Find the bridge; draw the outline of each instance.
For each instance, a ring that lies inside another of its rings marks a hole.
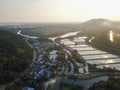
[[[84,59],[87,61],[97,60],[101,60],[114,59],[120,59],[120,57],[113,57],[109,58],[100,58],[88,59]]]
[[[111,63],[104,63],[96,64],[94,65],[100,66],[101,65],[105,65],[116,64],[120,64],[120,62],[115,62]]]
[[[84,45],[86,44],[76,44],[78,45],[74,44],[69,44],[71,43],[67,44],[68,45],[76,45],[74,46],[80,45]],[[88,45],[85,46],[89,47],[88,46]]]
[[[74,46],[71,48],[91,48],[88,46]]]
[[[101,53],[97,53],[93,54],[82,54],[82,56],[86,56],[97,55],[105,55],[110,53],[104,52]]]
[[[90,50],[76,50],[79,51],[96,51],[96,49],[92,49]]]

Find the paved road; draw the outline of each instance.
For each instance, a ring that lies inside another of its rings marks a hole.
[[[71,69],[69,73],[72,74],[74,74],[74,65],[71,63],[70,62]]]
[[[62,76],[59,76],[55,78],[56,81],[54,86],[54,90],[59,90],[59,86],[62,80]]]

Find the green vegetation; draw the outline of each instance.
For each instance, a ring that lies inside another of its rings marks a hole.
[[[114,40],[112,43],[109,39],[109,32],[105,32],[101,34],[100,35],[95,37],[95,39],[93,39],[91,43],[88,43],[95,47],[101,50],[105,51],[118,55],[120,55],[120,46],[119,48],[120,44],[120,37],[118,37],[114,32]]]
[[[37,38],[36,41],[38,42],[51,42],[53,41],[49,39],[44,37],[39,37],[41,38]],[[31,38],[27,41],[32,44],[35,42],[35,40]]]
[[[107,67],[103,67],[103,69],[97,68],[96,69],[96,64],[88,64],[89,70],[91,72],[116,72],[120,71],[114,68]]]
[[[91,90],[120,90],[120,79],[116,78],[110,78],[106,81],[101,81],[97,83],[96,83],[88,89]]]
[[[60,90],[83,90],[83,87],[81,86],[79,86],[71,84],[61,83],[60,86]]]
[[[6,86],[5,90],[22,90],[23,86],[20,84],[24,84],[20,81],[16,82],[15,82],[14,86],[13,84],[12,87],[8,85],[9,86]]]
[[[0,30],[0,84],[5,84],[12,81],[16,78],[17,78],[18,74],[26,68],[28,67],[32,60],[33,56],[33,50],[30,48],[22,37],[17,35],[10,32]]]

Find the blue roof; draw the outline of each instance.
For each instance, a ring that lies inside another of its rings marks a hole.
[[[49,70],[47,75],[48,77],[49,79],[51,75],[50,71]]]
[[[43,69],[42,69],[37,73],[35,74],[34,79],[36,79],[36,78],[45,74],[46,70],[44,67]]]
[[[46,69],[43,69],[39,71],[38,74],[40,75],[45,73]]]
[[[24,86],[22,90],[36,90],[34,88],[27,86],[25,86],[25,88]]]

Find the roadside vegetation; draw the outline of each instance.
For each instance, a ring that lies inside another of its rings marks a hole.
[[[44,37],[39,37],[41,38],[37,38],[36,41],[39,42],[51,42],[53,41],[49,39]],[[28,42],[31,44],[35,43],[35,40],[31,38],[29,40],[28,38]]]
[[[120,79],[118,78],[110,78],[106,81],[101,81],[97,83],[94,84],[94,85],[89,88],[89,90],[120,90]]]
[[[83,87],[81,86],[76,85],[72,84],[62,83],[60,85],[60,90],[83,90]]]
[[[118,72],[120,71],[114,68],[106,67],[100,68],[96,68],[96,65],[94,64],[88,64],[89,70],[91,72]]]

